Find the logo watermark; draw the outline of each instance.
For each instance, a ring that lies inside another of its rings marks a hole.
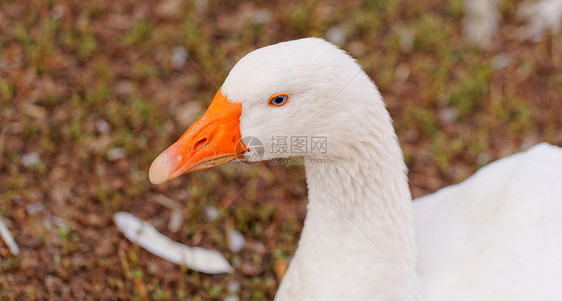
[[[265,149],[264,145],[258,137],[248,136],[242,138],[241,141],[249,150],[244,153],[244,160],[240,162],[246,165],[255,165],[262,161],[264,155]],[[242,149],[242,146],[237,146],[237,149]]]
[[[288,166],[293,165],[316,164],[323,164],[327,163],[327,159],[320,156],[328,153],[328,140],[326,136],[272,136],[270,140],[269,149],[272,155],[279,157],[270,160],[270,165],[283,165]],[[241,162],[247,165],[255,165],[264,159],[265,148],[264,143],[256,137],[250,136],[241,138],[237,146],[237,150],[244,149],[244,146],[249,150],[244,153],[244,158]]]
[[[328,142],[326,136],[273,136],[270,145],[272,154],[276,154],[288,156],[299,156],[317,154],[327,154],[328,150]]]
[[[311,165],[324,164],[328,163],[326,158],[304,157],[289,157],[287,158],[276,158],[269,160],[269,164],[273,166],[280,165],[286,166],[299,165]]]

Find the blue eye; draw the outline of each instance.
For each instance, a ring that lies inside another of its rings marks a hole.
[[[277,94],[270,97],[268,104],[269,105],[275,107],[279,107],[285,105],[288,100],[289,96],[286,94]]]

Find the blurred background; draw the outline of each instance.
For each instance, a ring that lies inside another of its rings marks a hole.
[[[278,42],[310,36],[324,37],[352,54],[379,86],[391,114],[408,164],[411,191],[415,198],[463,180],[487,163],[545,141],[562,146],[562,34],[558,33],[561,12],[540,2],[480,0],[465,3],[460,0],[277,1],[168,0],[160,1],[0,0],[0,214],[21,250],[13,256],[4,242],[0,242],[0,300],[59,299],[96,300],[271,300],[295,247],[306,211],[306,184],[302,166],[244,166],[236,162],[184,176],[160,186],[151,185],[147,178],[148,167],[157,154],[179,137],[204,111],[236,61],[253,49]],[[116,211],[127,211],[146,220],[176,242],[219,250],[235,268],[234,274],[213,276],[189,270],[156,257],[124,238],[111,219]],[[241,251],[228,244],[234,238],[244,238]]]

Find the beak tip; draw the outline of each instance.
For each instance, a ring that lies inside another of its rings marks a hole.
[[[162,153],[154,160],[150,167],[149,172],[149,179],[152,184],[161,184],[165,182],[169,179],[170,170],[172,165],[168,157],[165,153]]]

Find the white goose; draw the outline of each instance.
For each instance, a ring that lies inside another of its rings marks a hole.
[[[389,114],[375,85],[357,63],[343,51],[322,39],[308,38],[264,47],[248,54],[235,65],[204,116],[192,125],[180,139],[155,159],[149,171],[150,182],[161,183],[185,173],[212,167],[236,159],[259,160],[244,143],[237,143],[241,137],[256,137],[266,144],[262,160],[295,155],[288,152],[276,151],[269,146],[272,137],[288,136],[308,137],[306,154],[299,153],[305,160],[309,199],[307,215],[298,248],[276,296],[278,300],[562,300],[562,151],[557,147],[544,144],[489,165],[464,182],[412,202],[406,175],[406,168]],[[311,137],[327,137],[327,153],[311,149]]]

